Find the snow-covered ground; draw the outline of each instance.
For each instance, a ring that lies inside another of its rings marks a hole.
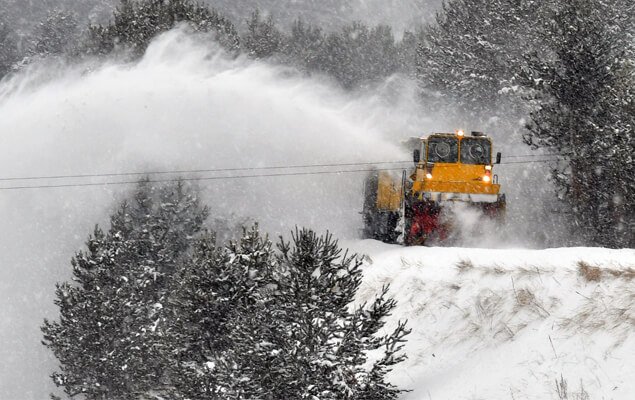
[[[396,368],[391,379],[401,387],[413,390],[403,395],[402,399],[516,399],[635,399],[635,249],[613,250],[597,248],[568,248],[543,250],[446,248],[406,248],[369,241],[343,243],[352,250],[366,255],[365,279],[359,297],[360,301],[371,300],[383,285],[389,284],[398,305],[386,330],[400,320],[408,320],[412,332],[405,348],[409,360]],[[567,397],[558,397],[555,380],[568,384]]]

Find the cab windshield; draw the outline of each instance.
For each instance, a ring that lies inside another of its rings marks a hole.
[[[428,140],[428,156],[427,161],[431,163],[454,163],[458,162],[458,139],[453,137],[433,137]]]
[[[491,163],[491,144],[488,139],[480,138],[464,138],[461,143],[461,163],[466,164],[480,164],[487,165]]]

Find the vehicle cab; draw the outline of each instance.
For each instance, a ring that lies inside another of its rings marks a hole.
[[[421,148],[414,151],[414,160],[416,164],[416,171],[413,177],[414,181],[412,191],[415,197],[438,201],[443,200],[462,200],[476,202],[493,202],[497,200],[500,189],[497,176],[492,174],[494,162],[500,163],[501,154],[499,152],[493,160],[492,139],[480,132],[472,132],[470,136],[466,136],[464,132],[460,130],[454,133],[436,133],[421,139]]]

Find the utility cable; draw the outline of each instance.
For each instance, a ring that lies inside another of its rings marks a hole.
[[[536,160],[516,161],[502,162],[498,165],[520,164],[538,163],[551,162],[565,161],[565,159],[559,158],[558,159],[554,159]]]
[[[227,176],[201,177],[189,177],[174,179],[165,179],[147,180],[144,182],[153,183],[165,183],[172,182],[195,181],[229,180],[236,179],[256,178],[277,177],[291,177],[296,176],[319,175],[354,173],[403,170],[403,168],[387,168],[383,169],[369,169],[349,170],[327,171],[286,173]],[[69,184],[42,185],[28,186],[20,186],[0,187],[0,191],[9,190],[37,189],[60,188],[107,186],[119,185],[138,184],[140,181],[117,181],[115,182],[97,182]]]
[[[86,178],[115,177],[150,175],[183,174],[188,173],[232,172],[241,172],[248,171],[271,170],[294,169],[337,167],[378,165],[411,163],[413,161],[393,161],[389,162],[375,162],[353,163],[314,164],[302,165],[276,166],[254,167],[228,168],[199,169],[185,170],[168,170],[160,171],[138,172],[106,173],[85,174],[65,175],[15,177],[0,178],[0,182],[27,180],[61,179]]]
[[[91,174],[59,175],[0,178],[0,182],[57,179],[106,178],[131,176],[152,175],[181,174],[227,172],[265,171],[270,170],[297,169],[360,166],[383,165],[411,163],[413,161],[393,161],[387,162],[345,163],[299,165],[256,167],[230,168],[203,169],[158,171]],[[185,178],[175,179],[154,179],[147,182],[155,183],[184,181],[193,181],[273,177],[284,177],[308,175],[320,175],[345,173],[402,170],[404,168],[376,168],[372,169],[344,170],[329,171],[295,172],[268,174],[241,175]],[[139,181],[116,181],[114,182],[99,182],[64,184],[52,184],[25,186],[18,186],[0,187],[1,190],[35,189],[92,186],[101,186],[134,184]],[[562,161],[561,157],[556,159],[511,161],[503,162],[499,165],[553,162]]]
[[[535,154],[515,155],[505,155],[502,157],[507,158],[520,158],[539,157],[546,157],[550,156],[563,157],[571,155],[573,153],[550,153],[548,154]]]
[[[140,176],[143,175],[160,175],[173,174],[196,173],[221,172],[237,172],[246,171],[269,170],[316,168],[353,166],[362,166],[392,164],[398,164],[409,163],[413,161],[387,161],[385,162],[341,163],[276,166],[252,167],[230,168],[195,169],[187,170],[167,170],[138,172],[105,173],[60,175],[38,176],[10,177],[0,178],[0,182],[30,180],[59,179],[73,179],[107,177]],[[514,155],[504,156],[504,158],[563,156],[559,154],[531,154],[527,155]]]

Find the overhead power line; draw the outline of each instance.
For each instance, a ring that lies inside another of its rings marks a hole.
[[[311,175],[327,175],[332,174],[355,173],[382,171],[390,171],[403,170],[403,168],[385,168],[383,169],[368,169],[348,170],[326,171],[302,172],[267,174],[244,175],[226,176],[200,177],[189,177],[169,179],[150,179],[146,181],[149,183],[163,183],[185,181],[201,181],[224,180],[256,178],[279,177],[287,177]],[[65,184],[43,185],[0,187],[0,191],[5,190],[40,189],[57,188],[64,188],[98,186],[111,186],[118,185],[139,184],[138,180],[133,181],[98,182]]]
[[[195,169],[172,170],[137,172],[105,173],[83,174],[56,175],[44,176],[9,177],[5,178],[0,178],[0,182],[13,181],[34,180],[57,179],[71,179],[109,177],[140,176],[145,175],[158,175],[175,174],[198,173],[225,172],[238,172],[268,170],[298,169],[315,168],[335,167],[356,166],[362,166],[409,163],[413,161],[391,161],[389,162],[374,162],[352,163],[311,164],[299,165],[277,166],[251,167],[229,168]]]
[[[504,155],[503,158],[521,158],[540,157],[552,157],[550,156],[557,157],[563,157],[571,155],[573,153],[547,153],[545,154],[534,154],[514,155]]]
[[[102,178],[180,174],[212,173],[283,170],[319,168],[394,165],[412,163],[412,161],[386,161],[384,162],[345,163],[316,164],[277,166],[197,169],[170,170],[143,172],[132,172],[108,173],[56,175],[44,176],[10,177],[0,178],[0,182],[73,179]],[[185,181],[203,181],[277,177],[287,177],[313,175],[320,175],[402,170],[404,166],[397,168],[381,168],[295,172],[287,172],[267,174],[233,175],[197,177],[187,177],[164,179],[151,179],[147,182],[154,183]],[[132,181],[117,181],[95,182],[69,183],[30,185],[19,185],[4,187],[0,187],[0,191],[5,190],[38,189],[106,186],[136,184],[138,180]],[[552,159],[508,161],[499,165],[538,163],[562,161],[561,157]],[[510,158],[522,156],[507,156]],[[543,155],[531,155],[536,156],[546,157]]]
[[[560,158],[554,158],[554,159],[534,160],[517,161],[501,162],[500,166],[501,165],[518,164],[520,164],[539,163],[550,162],[564,161],[566,159]]]
[[[0,178],[0,182],[37,180],[56,179],[78,179],[89,178],[112,177],[177,174],[198,173],[225,172],[238,172],[268,170],[298,169],[336,167],[400,164],[410,163],[413,161],[406,161],[365,162],[351,163],[335,163],[275,166],[251,167],[229,168],[191,169],[135,172],[105,173],[79,174],[53,175],[10,177]],[[561,156],[556,154],[544,155],[534,155],[518,155],[504,156],[504,158],[536,157]],[[550,160],[539,160],[533,161],[524,161],[502,162],[501,164],[523,163],[552,161]]]

